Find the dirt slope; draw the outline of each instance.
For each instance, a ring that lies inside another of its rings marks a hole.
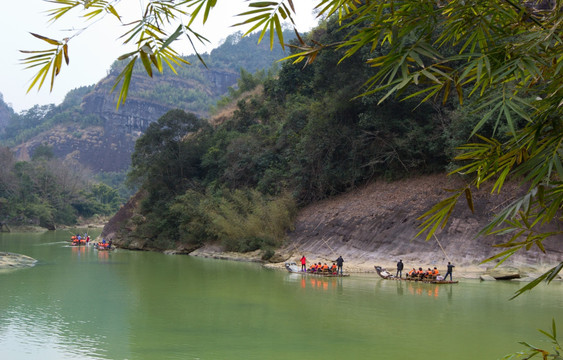
[[[501,251],[491,246],[507,239],[498,237],[477,237],[478,230],[490,220],[497,209],[513,200],[523,190],[515,185],[508,185],[500,195],[491,195],[489,189],[484,189],[474,194],[475,214],[470,211],[464,198],[460,201],[447,226],[437,234],[438,241],[434,238],[427,241],[422,238],[413,239],[417,232],[420,221],[416,219],[440,200],[452,195],[444,190],[463,187],[462,182],[455,182],[444,175],[434,175],[393,182],[376,182],[348,194],[314,204],[302,210],[297,220],[295,230],[289,236],[289,240],[280,252],[280,257],[296,262],[304,253],[310,261],[331,261],[342,255],[348,268],[353,271],[372,271],[375,263],[394,270],[397,260],[402,259],[406,268],[436,266],[443,270],[448,261],[452,261],[458,270],[467,273],[483,273],[486,268],[494,266],[494,262],[481,266],[479,262]],[[518,253],[502,265],[516,267],[525,272],[537,272],[563,260],[563,238],[546,240],[547,255],[543,254],[536,248]]]

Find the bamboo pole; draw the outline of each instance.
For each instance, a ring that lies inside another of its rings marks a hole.
[[[435,234],[433,234],[434,237],[436,241],[440,247],[444,254],[448,260],[449,262],[453,262],[451,260],[445,251]]]

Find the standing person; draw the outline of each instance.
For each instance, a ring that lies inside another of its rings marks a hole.
[[[402,276],[402,271],[404,267],[402,260],[398,260],[400,261],[397,264],[397,270],[396,277],[401,278]]]
[[[337,273],[340,272],[341,276],[343,273],[343,264],[344,260],[343,259],[340,255],[336,261],[337,267]]]
[[[444,280],[446,280],[448,275],[450,276],[450,281],[453,281],[452,276],[453,269],[455,266],[449,262],[448,261],[447,270],[447,271],[444,277]]]
[[[303,255],[301,259],[301,271],[306,271],[306,257]]]

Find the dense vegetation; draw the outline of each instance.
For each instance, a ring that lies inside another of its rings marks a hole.
[[[46,145],[41,145],[36,148],[30,161],[15,161],[11,152],[7,147],[0,148],[0,222],[12,225],[38,225],[52,230],[58,224],[74,225],[80,217],[89,218],[96,216],[108,216],[115,212],[123,201],[116,190],[102,183],[92,183],[87,180],[87,173],[79,168],[71,168],[54,158],[52,149]]]
[[[121,203],[135,191],[124,184],[126,172],[87,174],[96,184],[86,181],[85,169],[78,169],[54,159],[61,152],[44,144],[32,150],[34,159],[28,162],[15,163],[11,154],[6,148],[2,155],[8,167],[4,169],[7,177],[0,198],[5,205],[0,213],[0,221],[12,224],[39,223],[50,228],[55,224],[71,224],[79,217],[86,217],[94,215],[109,215],[116,211]],[[16,146],[61,124],[70,124],[76,129],[105,125],[104,118],[86,111],[82,107],[85,98],[97,91],[104,91],[109,94],[111,81],[122,64],[115,62],[109,72],[109,76],[98,85],[87,86],[71,90],[60,105],[38,105],[16,114],[0,99],[0,109],[2,116],[0,124],[0,144],[9,147]],[[193,65],[178,68],[177,76],[169,70],[157,75],[149,85],[140,80],[132,89],[131,96],[141,100],[159,103],[179,108],[188,108],[197,114],[206,114],[224,94],[228,100],[229,94],[215,93],[211,89],[214,81],[206,76],[207,70],[195,55],[184,58]],[[256,46],[258,34],[243,38],[240,32],[227,37],[223,44],[208,54],[202,54],[202,58],[209,69],[254,78],[250,72],[265,74],[269,68],[269,76],[273,77],[274,62],[284,55],[281,49],[272,52],[266,44]],[[51,193],[36,194],[36,178],[43,176],[54,179],[62,174],[71,174],[76,177],[73,181],[77,185],[70,190],[55,180],[52,184]],[[25,191],[26,197],[18,196],[22,191],[18,184],[22,177],[29,178],[31,182]],[[49,148],[50,153],[41,161],[37,155]],[[240,89],[230,88],[231,94],[239,93]],[[110,201],[106,199],[106,192],[112,192]],[[47,171],[47,175],[38,175],[42,171]]]
[[[328,51],[320,54],[314,63],[304,68],[300,65],[284,64],[277,79],[259,72],[254,75],[245,72],[239,81],[238,90],[233,89],[227,99],[237,102],[236,109],[232,115],[214,127],[194,115],[178,111],[169,112],[150,127],[137,142],[129,180],[140,185],[147,195],[142,204],[141,217],[134,217],[135,232],[122,235],[131,239],[137,238],[148,239],[155,248],[173,247],[179,242],[197,245],[207,241],[220,240],[231,250],[248,251],[260,248],[270,249],[282,240],[297,207],[345,192],[376,178],[395,179],[413,175],[444,171],[455,148],[469,137],[473,117],[450,104],[418,103],[416,99],[401,101],[390,101],[377,106],[381,97],[377,95],[355,98],[363,81],[372,75],[372,69],[365,65],[367,53],[359,53],[338,64],[342,54],[337,51]],[[318,43],[339,41],[343,35],[338,29],[337,21],[330,21],[309,35]]]

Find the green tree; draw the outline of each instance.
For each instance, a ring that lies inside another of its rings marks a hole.
[[[54,156],[52,146],[43,143],[39,145],[33,150],[32,159],[32,160],[36,160],[42,158],[48,160],[53,158]]]

